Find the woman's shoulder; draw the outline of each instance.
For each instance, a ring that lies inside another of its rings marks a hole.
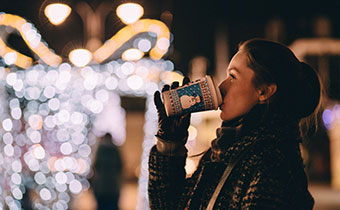
[[[266,173],[275,174],[279,174],[284,173],[291,169],[297,165],[300,165],[301,159],[301,155],[299,147],[299,142],[295,139],[272,139],[268,138],[270,139],[265,139],[254,144],[253,148],[250,152],[250,159],[255,163],[257,168],[262,171]]]

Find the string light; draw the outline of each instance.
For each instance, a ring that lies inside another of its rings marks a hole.
[[[38,197],[34,204],[34,209],[67,209],[70,198],[73,194],[78,194],[89,187],[86,177],[90,169],[90,157],[96,137],[108,131],[115,137],[117,146],[123,144],[125,139],[125,112],[120,106],[119,95],[132,95],[138,97],[146,97],[147,101],[145,117],[147,120],[144,127],[143,157],[140,176],[138,205],[147,206],[146,192],[147,166],[148,152],[155,142],[154,136],[157,126],[157,119],[156,110],[153,103],[153,94],[162,85],[174,79],[181,80],[183,76],[177,72],[167,73],[174,70],[173,62],[161,59],[167,51],[170,44],[170,33],[165,24],[160,21],[148,19],[140,20],[123,28],[93,54],[93,59],[99,63],[107,60],[117,49],[130,39],[138,34],[146,32],[152,37],[158,37],[152,49],[150,39],[139,39],[135,48],[143,54],[149,51],[150,59],[141,59],[133,62],[121,60],[111,61],[105,64],[95,65],[81,64],[74,67],[67,63],[61,63],[61,58],[48,48],[33,25],[18,16],[0,13],[0,25],[10,26],[17,29],[30,49],[37,54],[46,65],[40,64],[32,66],[32,59],[8,47],[4,41],[0,38],[0,55],[10,68],[0,67],[0,131],[3,139],[0,143],[0,147],[3,151],[0,155],[0,170],[5,172],[0,175],[0,179],[10,188],[0,189],[0,206],[7,206],[11,209],[21,209],[20,202],[25,192],[24,188],[28,181]],[[100,126],[100,115],[103,119],[112,116],[120,121],[109,128]],[[27,70],[11,72],[11,64]],[[107,106],[115,112],[108,113]]]
[[[151,59],[158,60],[164,56],[168,49],[167,48],[170,38],[170,34],[169,30],[166,25],[162,22],[157,20],[149,19],[142,19],[134,23],[126,26],[119,31],[94,52],[94,58],[99,64],[107,59],[118,49],[125,43],[132,38],[138,34],[145,32],[149,32],[153,36],[157,36],[156,45],[150,50],[149,55]]]
[[[16,29],[20,33],[22,37],[25,42],[33,52],[37,54],[47,65],[56,66],[61,63],[61,57],[58,56],[41,41],[41,36],[33,26],[33,25],[29,23],[23,18],[19,16],[5,13],[0,13],[0,25],[9,26]],[[18,66],[24,68],[28,68],[32,63],[32,59],[15,51],[12,49],[8,48],[4,41],[0,37],[0,53],[1,57],[5,57],[5,55],[9,53],[14,53],[16,56],[16,60],[12,63]]]
[[[10,72],[4,70],[4,75],[0,81],[0,114],[2,139],[0,146],[3,150],[0,154],[0,170],[4,172],[0,176],[4,184],[9,186],[10,191],[3,189],[0,194],[0,205],[5,206],[5,198],[11,198],[11,208],[20,208],[20,202],[15,202],[22,199],[24,193],[23,188],[30,179],[34,179],[33,188],[38,196],[33,208],[38,208],[67,209],[70,196],[77,194],[88,188],[89,184],[86,179],[86,175],[90,172],[90,157],[95,139],[93,137],[102,135],[106,132],[110,132],[118,145],[123,145],[125,138],[125,111],[121,108],[119,95],[140,96],[147,98],[144,132],[145,131],[143,156],[147,156],[147,151],[154,143],[154,136],[157,126],[157,119],[156,110],[153,103],[153,93],[165,83],[159,77],[153,77],[164,73],[164,67],[171,61],[161,60],[156,62],[151,59],[142,59],[133,63],[120,60],[110,62],[104,65],[93,65],[84,67],[78,72],[73,67],[65,63],[56,68],[40,65],[32,66],[24,71]],[[141,180],[145,179],[147,164],[144,159],[141,169]],[[22,81],[22,88],[14,88],[18,81]],[[119,70],[123,70],[126,77],[119,77]],[[96,82],[84,82],[91,78],[95,78]],[[5,95],[7,88],[11,89],[9,95]],[[146,185],[141,185],[140,189],[146,190]],[[112,123],[112,119],[116,119],[118,123]],[[140,76],[142,71],[144,77]],[[27,106],[22,106],[24,102]],[[29,173],[32,177],[27,176]]]
[[[138,52],[138,58],[135,57],[131,59],[126,56],[126,60],[135,60],[144,55],[143,52],[150,50],[149,53],[150,58],[157,60],[161,59],[166,53],[170,45],[170,32],[166,25],[161,21],[150,19],[142,19],[126,26],[120,30],[95,51],[93,55],[93,59],[98,63],[102,63],[118,50],[121,46],[135,36],[139,34],[147,32],[152,37],[157,37],[156,43],[153,48],[150,47],[151,43],[150,41],[143,39],[137,46],[141,51]],[[9,26],[17,29],[29,48],[40,57],[42,61],[48,65],[56,67],[61,64],[62,60],[60,56],[56,55],[52,50],[48,48],[46,44],[41,41],[41,36],[37,31],[32,24],[27,22],[24,18],[15,15],[0,13],[0,25]],[[31,66],[33,62],[32,58],[24,55],[8,47],[4,41],[0,37],[0,57],[7,57],[7,64],[9,65],[13,64],[25,69]],[[84,66],[92,60],[92,55],[87,57],[87,61],[80,64],[76,62],[75,65]],[[136,55],[136,51],[134,51],[134,55]]]
[[[116,12],[118,17],[126,24],[131,24],[136,22],[139,18],[143,16],[144,10],[142,6],[138,4],[134,3],[125,3],[117,7]]]
[[[64,22],[71,12],[71,8],[68,5],[59,3],[49,4],[45,9],[44,12],[46,16],[52,24],[57,25],[58,25]]]

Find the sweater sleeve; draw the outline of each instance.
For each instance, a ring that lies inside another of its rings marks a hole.
[[[171,210],[178,209],[178,204],[180,200],[184,190],[185,186],[185,178],[186,174],[184,168],[186,159],[186,155],[178,156],[172,156],[159,153],[155,145],[151,150],[149,160],[149,183],[148,187],[150,210],[160,210],[158,209],[167,210]]]

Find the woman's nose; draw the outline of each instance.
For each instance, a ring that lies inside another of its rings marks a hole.
[[[225,95],[227,87],[227,80],[223,80],[225,81],[222,81],[218,87],[221,93],[222,97]]]

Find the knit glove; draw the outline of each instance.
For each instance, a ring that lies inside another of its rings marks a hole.
[[[154,95],[154,102],[156,106],[158,114],[158,130],[156,136],[158,140],[157,145],[157,150],[162,153],[172,155],[182,154],[186,153],[185,145],[188,137],[188,128],[190,124],[190,120],[191,114],[187,113],[183,115],[179,115],[173,116],[168,117],[166,114],[164,105],[161,99],[160,92],[156,91]],[[179,87],[179,82],[172,82],[171,86],[167,85],[163,85],[162,92],[167,91],[171,89],[175,89]],[[189,83],[190,81],[188,77],[183,78],[183,86]]]

